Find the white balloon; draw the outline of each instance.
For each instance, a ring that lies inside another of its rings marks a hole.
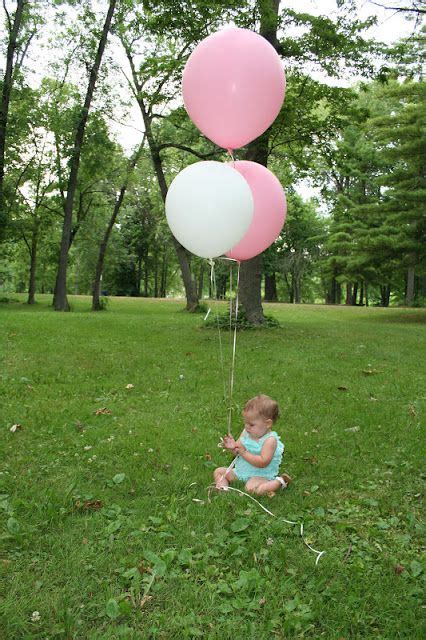
[[[239,172],[229,165],[214,161],[206,161],[193,164],[187,167],[178,174],[170,185],[165,204],[168,223],[176,239],[187,249],[200,257],[211,258],[224,254],[242,239],[250,225],[253,216],[254,208],[252,192],[247,182]]]

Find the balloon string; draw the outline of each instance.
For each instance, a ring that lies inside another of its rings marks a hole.
[[[223,387],[223,401],[226,402],[226,390],[225,377],[224,362],[222,340],[220,326],[220,322],[218,310],[217,289],[217,285],[215,271],[215,264],[213,259],[209,259],[209,263],[211,268],[210,274],[211,290],[211,294],[215,301],[215,310],[216,320],[218,331],[219,345],[220,361],[222,377]],[[206,320],[208,313],[205,318]]]
[[[257,500],[251,495],[237,488],[228,485],[218,490],[223,491],[227,491],[231,490],[236,492],[243,496],[245,496],[253,501],[272,517],[276,517],[274,513],[273,513],[265,507]],[[326,551],[319,551],[314,548],[309,544],[304,536],[304,526],[302,521],[300,524],[300,537],[307,548],[317,555],[315,565],[317,565],[322,556],[325,555]],[[238,455],[233,461],[221,478],[222,479],[225,477],[227,472],[232,469],[238,457]],[[284,518],[279,518],[284,522],[290,525],[298,525],[297,522],[288,520]],[[210,503],[210,489],[218,488],[214,485],[210,485],[208,494]]]
[[[230,372],[229,387],[229,404],[228,427],[228,434],[231,435],[232,410],[233,392],[234,386],[235,370],[236,350],[237,328],[238,314],[239,292],[240,270],[240,263],[238,263],[237,278],[236,296],[235,305],[235,320],[234,329],[233,344],[231,366]]]
[[[235,166],[235,159],[233,154],[233,150],[231,149],[227,149],[227,151],[230,156],[233,163],[234,168]]]

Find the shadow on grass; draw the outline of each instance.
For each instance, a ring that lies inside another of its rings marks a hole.
[[[379,315],[372,314],[368,316],[358,318],[361,320],[366,320],[370,322],[390,323],[407,324],[426,324],[426,309],[413,309],[403,308],[405,309],[391,310],[387,310]]]

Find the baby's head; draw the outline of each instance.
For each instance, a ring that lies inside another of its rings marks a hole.
[[[259,395],[248,400],[244,407],[242,414],[245,422],[245,430],[254,437],[259,438],[266,434],[277,420],[279,416],[279,410],[278,403],[266,395]]]

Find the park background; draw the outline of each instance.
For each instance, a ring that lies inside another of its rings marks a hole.
[[[239,638],[423,638],[422,605],[425,572],[422,557],[422,426],[424,422],[425,280],[424,239],[424,82],[421,73],[424,6],[419,2],[243,2],[18,2],[4,4],[0,168],[0,422],[1,428],[0,515],[1,569],[0,639]],[[283,414],[277,427],[286,444],[285,468],[295,479],[288,491],[261,500],[274,517],[241,496],[206,492],[215,467],[228,461],[216,444],[225,431],[228,413],[227,378],[233,343],[228,340],[230,268],[216,261],[217,293],[210,288],[209,264],[185,252],[172,239],[164,218],[164,199],[171,179],[189,163],[203,159],[227,160],[226,153],[203,138],[187,118],[180,96],[180,77],[187,57],[200,40],[228,23],[262,32],[282,56],[288,87],[283,109],[272,128],[236,156],[266,163],[282,181],[289,201],[288,219],[280,237],[264,255],[241,265],[240,315],[231,426],[237,434],[244,400],[262,391],[278,399]],[[303,521],[305,541],[325,553],[318,562],[299,535]],[[221,370],[217,325],[222,326],[225,372]]]

